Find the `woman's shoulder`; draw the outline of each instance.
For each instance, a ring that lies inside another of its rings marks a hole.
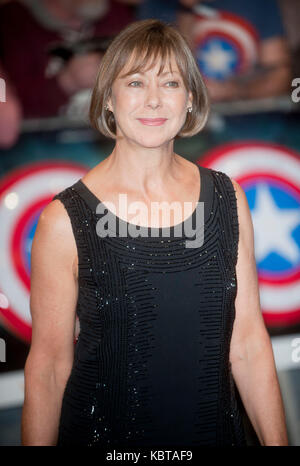
[[[215,180],[219,180],[219,183],[221,183],[234,192],[237,197],[241,198],[246,196],[243,189],[237,181],[226,173],[226,172],[212,168],[213,167],[203,167],[213,178]]]
[[[75,241],[69,216],[63,204],[57,199],[56,199],[45,206],[40,215],[38,221],[34,236],[32,248],[32,253],[37,256],[41,255],[41,257],[54,255],[66,259],[71,267],[77,254]]]
[[[70,218],[65,206],[63,202],[62,203],[59,194],[58,197],[53,199],[50,203],[45,206],[41,213],[39,217],[37,228],[41,229],[46,234],[52,235],[57,237],[61,235],[65,235],[71,233],[70,226]],[[65,190],[60,192],[62,194]]]
[[[235,179],[230,177],[226,175],[233,187],[233,190],[236,202],[235,203],[235,207],[237,216],[236,220],[238,225],[239,235],[239,243],[244,245],[250,255],[254,255],[254,229],[252,217],[251,212],[245,191],[241,186]]]
[[[240,184],[232,177],[225,172],[209,168],[209,170],[213,175],[214,177],[218,177],[218,179],[222,179],[227,189],[229,188],[231,192],[235,196],[238,213],[240,218],[245,218],[249,220],[249,216],[251,216],[250,210],[247,198],[244,190]]]
[[[253,226],[250,208],[248,202],[246,194],[242,187],[234,178],[230,176],[226,173],[222,171],[207,167],[208,172],[212,175],[216,188],[223,186],[223,189],[229,191],[229,196],[231,200],[231,207],[235,209],[237,214],[239,227],[240,231],[245,231],[246,235],[251,236],[253,233]]]
[[[253,236],[253,225],[251,213],[247,197],[244,190],[237,181],[232,178],[230,178],[234,188],[237,204],[237,208],[240,230],[244,231],[247,236]]]

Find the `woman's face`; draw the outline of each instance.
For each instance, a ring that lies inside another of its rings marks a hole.
[[[152,69],[123,77],[121,76],[132,68],[130,63],[123,69],[112,85],[111,97],[108,101],[109,108],[114,114],[118,139],[124,138],[142,147],[160,147],[174,138],[184,125],[187,114],[187,108],[192,106],[192,93],[187,91],[174,58],[171,58],[172,75],[169,67],[165,67],[160,75],[157,74],[160,66],[160,59]],[[164,119],[164,121],[156,123],[148,119]]]

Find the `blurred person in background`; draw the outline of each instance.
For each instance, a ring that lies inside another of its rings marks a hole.
[[[138,10],[138,18],[143,19],[152,17],[176,24],[187,40],[197,58],[199,67],[204,77],[211,99],[216,102],[269,97],[285,94],[290,91],[291,79],[291,58],[280,10],[276,0],[253,0],[249,1],[231,0],[173,0],[141,0]],[[208,23],[214,21],[213,27]],[[251,55],[251,59],[246,55]],[[196,13],[199,15],[197,20]]]
[[[6,2],[0,5],[0,77],[4,78],[6,83],[6,103],[1,103],[0,124],[0,148],[7,148],[13,145],[18,137],[22,118],[34,118],[55,116],[63,112],[72,95],[81,90],[93,87],[101,57],[105,49],[105,42],[97,44],[97,39],[114,37],[120,30],[134,19],[134,8],[130,3],[105,0],[22,0]]]
[[[287,38],[291,52],[292,56],[292,61],[293,77],[300,77],[300,31],[299,27],[300,21],[300,4],[299,0],[279,0],[279,3],[283,18],[284,23],[287,34]]]
[[[190,5],[190,12],[186,7],[185,15],[184,28],[181,32],[189,37],[189,43],[194,43],[194,52],[197,57],[200,69],[205,79],[212,101],[226,101],[261,98],[281,95],[290,91],[291,79],[291,58],[280,9],[276,0],[251,0],[251,2],[235,0],[186,0],[186,6]],[[195,11],[200,15],[196,27]],[[213,26],[208,23],[213,20]],[[206,32],[201,33],[201,29]]]
[[[139,0],[137,2],[138,6],[137,11],[137,15],[138,19],[155,18],[165,22],[171,23],[178,24],[179,15],[187,9],[187,11],[198,2],[191,0]]]

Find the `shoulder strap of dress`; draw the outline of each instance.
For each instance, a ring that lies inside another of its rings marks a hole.
[[[79,264],[83,263],[88,254],[87,249],[87,232],[85,231],[87,223],[86,218],[86,207],[84,203],[78,194],[72,188],[72,186],[66,188],[57,194],[52,198],[51,202],[57,199],[61,201],[69,217],[71,223],[72,229],[76,244],[77,248],[78,256],[78,260]]]
[[[237,203],[236,193],[230,177],[222,171],[212,170],[212,175],[214,179],[215,189],[215,194],[219,197],[221,213],[224,220],[224,224],[226,225],[226,232],[228,232],[225,239],[227,242],[227,248],[231,255],[234,264],[235,266],[237,262],[239,235],[239,227]]]
[[[214,186],[213,179],[211,173],[211,169],[201,165],[197,165],[200,171],[201,181],[201,186],[200,201],[204,203],[204,211],[205,225],[211,217],[211,210],[213,202],[214,192]]]

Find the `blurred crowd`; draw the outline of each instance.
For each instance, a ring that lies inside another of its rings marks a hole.
[[[241,1],[237,0],[32,0],[0,0],[0,77],[6,82],[6,101],[0,104],[0,148],[10,147],[18,140],[22,119],[51,117],[65,114],[71,98],[82,91],[92,89],[100,61],[111,39],[130,22],[140,19],[157,18],[177,26],[190,45],[207,85],[212,102],[229,101],[277,96],[290,93],[294,62],[293,58],[299,52],[299,9],[298,0],[263,0]]]

